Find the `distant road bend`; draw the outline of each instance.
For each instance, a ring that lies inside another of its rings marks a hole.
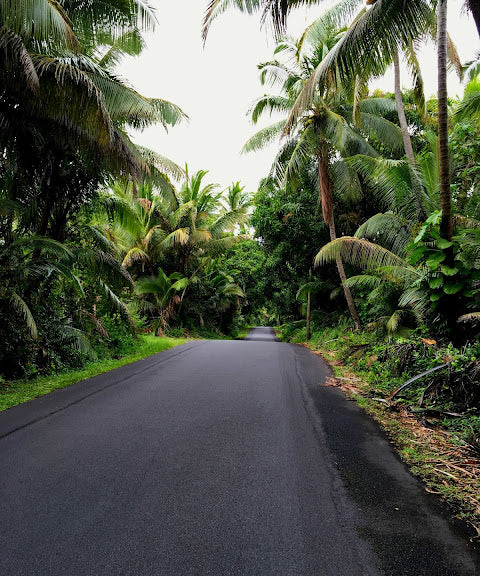
[[[375,424],[339,391],[322,385],[329,373],[323,362],[305,348],[277,342],[272,329],[256,328],[242,341],[195,341],[0,413],[0,519],[0,576],[420,576],[469,576],[480,574],[480,561],[463,534],[447,520],[442,508],[400,462]]]

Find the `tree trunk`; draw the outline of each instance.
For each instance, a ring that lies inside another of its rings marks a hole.
[[[395,97],[396,107],[400,125],[404,147],[406,156],[412,163],[415,162],[415,158],[412,144],[409,132],[408,125],[404,109],[402,97],[400,77],[400,63],[398,51],[396,51],[394,59]]]
[[[332,183],[329,171],[328,155],[325,153],[318,154],[318,166],[320,193],[322,212],[325,221],[329,227],[331,241],[336,239],[336,232],[333,214],[333,206]],[[336,260],[337,267],[340,278],[349,310],[357,330],[361,330],[361,323],[355,305],[350,289],[345,283],[347,278],[345,273],[342,259],[339,255]]]
[[[415,172],[414,167],[416,161],[414,153],[402,99],[400,75],[400,63],[398,51],[396,51],[394,59],[394,87],[396,107],[400,125],[405,152],[410,164],[410,171],[413,194],[414,192],[417,219],[420,220],[423,214],[423,209],[420,196],[421,192],[421,185]]]
[[[447,0],[439,0],[437,7],[437,39],[438,61],[438,129],[439,151],[440,177],[440,207],[442,211],[442,217],[440,225],[440,233],[441,237],[450,241],[452,237],[452,216],[450,182],[449,152],[448,143],[448,114],[447,91]]]

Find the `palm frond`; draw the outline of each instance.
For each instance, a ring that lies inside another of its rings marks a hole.
[[[212,234],[209,229],[201,228],[196,228],[195,231],[190,234],[189,241],[192,244],[202,243],[200,244],[209,243],[212,239]]]
[[[92,347],[84,333],[79,329],[69,325],[63,325],[61,329],[62,333],[62,339],[68,342],[76,350],[80,353],[86,355],[90,360],[94,360],[97,358],[97,354]]]
[[[4,28],[0,28],[0,80],[2,80],[2,84],[9,85],[11,90],[22,91],[27,87],[32,92],[38,94],[40,85],[38,75],[30,53],[27,49],[21,37],[15,34],[10,30]]]
[[[396,112],[396,106],[394,98],[380,97],[369,97],[367,98],[363,98],[360,104],[360,108],[362,112],[370,114],[382,116],[392,112]]]
[[[110,336],[107,330],[104,325],[98,317],[94,314],[86,310],[81,309],[78,314],[91,322],[99,334],[104,338],[109,338]]]
[[[453,116],[457,120],[469,119],[472,117],[478,118],[480,115],[480,80],[477,78],[473,80],[466,86],[463,99],[458,105]]]
[[[217,237],[222,233],[231,228],[237,224],[242,224],[248,222],[248,216],[247,207],[241,205],[241,207],[227,212],[219,217],[208,227],[212,237]]]
[[[238,235],[234,236],[229,236],[218,239],[213,239],[206,245],[205,249],[208,254],[215,255],[220,255],[233,246],[238,243],[246,240],[248,237],[244,235]]]
[[[181,245],[185,245],[188,241],[190,236],[190,228],[178,228],[166,236],[162,243],[166,247],[170,248],[177,244]]]
[[[394,207],[395,211],[403,214],[406,219],[415,220],[415,213],[416,203],[414,202],[411,181],[411,167],[407,160],[393,160],[382,158],[373,158],[369,156],[361,155],[357,155],[346,159],[345,162],[353,169],[359,173],[362,177],[370,186],[372,190],[385,208],[389,208]]]
[[[397,154],[402,153],[404,149],[402,135],[400,127],[393,123],[377,115],[364,112],[360,112],[361,122],[362,128],[367,131],[371,135],[376,135],[380,142],[389,149],[392,153]]]
[[[356,201],[360,201],[363,195],[363,188],[358,173],[347,163],[343,159],[339,159],[331,164],[330,169],[330,173],[335,191],[342,197],[348,200]]]
[[[284,112],[289,110],[291,103],[288,98],[281,96],[275,96],[265,95],[257,100],[249,112],[251,114],[253,123],[256,124],[261,116],[265,113],[269,113],[270,117],[274,112]]]
[[[100,279],[99,278],[98,283],[106,296],[108,301],[112,304],[114,308],[128,323],[133,332],[134,329],[134,324],[127,306],[121,300],[118,296],[110,287],[107,283]]]
[[[461,60],[456,46],[449,34],[447,32],[447,53],[448,65],[449,69],[455,71],[459,79],[462,80],[464,71],[462,62]]]
[[[101,68],[105,70],[112,71],[120,62],[123,57],[127,54],[130,56],[138,56],[145,47],[145,41],[139,29],[133,29],[126,31],[118,37],[113,39],[113,42],[110,44],[109,49],[98,58],[98,63]]]
[[[362,274],[354,276],[350,276],[345,282],[348,287],[353,289],[357,288],[362,289],[372,290],[380,286],[383,282],[382,278],[378,275],[366,274]]]
[[[466,314],[465,314],[461,316],[458,318],[458,322],[478,322],[480,319],[480,312],[474,312]]]
[[[377,244],[359,238],[344,236],[328,243],[318,252],[314,261],[316,267],[330,262],[334,262],[339,256],[342,260],[362,269],[366,269],[370,270],[386,266],[405,266],[405,261],[399,256]]]
[[[380,244],[401,257],[406,257],[406,247],[411,241],[411,233],[399,216],[391,212],[375,214],[359,227],[355,234],[356,237],[367,239],[375,243]]]
[[[416,50],[413,40],[411,40],[407,45],[404,51],[406,61],[413,80],[413,95],[416,106],[422,120],[425,121],[427,112],[426,105],[423,79],[419,62],[418,61]]]
[[[161,173],[163,173],[171,177],[177,181],[185,177],[185,170],[173,161],[151,149],[137,145],[136,146],[147,165],[151,168],[156,168]],[[165,186],[169,185],[167,180]]]
[[[61,4],[54,0],[12,0],[0,3],[0,27],[11,31],[15,34],[27,40],[32,39],[39,43],[50,43],[52,39],[56,42],[72,48],[78,48],[78,41],[72,29],[71,22]]]
[[[203,21],[202,34],[204,42],[206,41],[209,29],[213,21],[219,16],[231,8],[236,8],[244,12],[251,14],[259,9],[261,4],[259,0],[210,0],[205,13]]]
[[[122,266],[126,268],[131,267],[134,263],[139,262],[146,262],[149,258],[147,253],[142,249],[136,246],[128,251],[124,258],[122,262]]]
[[[36,324],[30,309],[24,300],[15,292],[10,295],[10,301],[12,308],[18,315],[22,317],[24,321],[29,333],[32,338],[37,338],[38,332]]]
[[[282,184],[285,185],[294,175],[298,174],[307,163],[311,161],[312,146],[310,137],[314,127],[309,127],[300,134],[296,139],[292,139],[295,143],[295,144],[288,159],[283,168],[278,171],[284,174],[283,175]]]
[[[378,0],[369,8],[361,11],[345,34],[321,62],[305,85],[297,99],[287,125],[287,133],[313,101],[318,85],[321,91],[332,79],[337,86],[348,85],[350,78],[382,75],[398,49],[407,45],[410,40],[420,35],[431,26],[433,15],[427,0]]]
[[[285,126],[285,119],[270,126],[263,128],[250,138],[245,144],[241,153],[245,153],[259,150],[264,148],[280,137]]]

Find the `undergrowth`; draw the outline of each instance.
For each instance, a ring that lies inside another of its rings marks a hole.
[[[395,444],[400,455],[409,465],[412,471],[426,482],[427,490],[441,495],[453,508],[457,516],[470,522],[476,529],[480,531],[480,477],[480,344],[475,342],[457,349],[450,343],[441,343],[420,331],[407,339],[387,340],[373,331],[354,332],[349,322],[332,327],[314,327],[308,346],[326,359],[332,367],[338,385],[364,409],[380,423]],[[306,329],[304,324],[282,326],[280,333],[281,339],[294,343],[306,343]],[[432,368],[443,365],[442,368],[413,382],[398,394],[394,394],[399,387],[410,379]]]
[[[151,335],[141,335],[135,340],[136,344],[134,349],[121,356],[90,362],[81,369],[64,371],[54,374],[29,379],[13,380],[8,381],[0,379],[0,411],[28,401],[36,397],[44,395],[54,390],[66,387],[99,374],[136,361],[181,344],[185,343],[187,340],[183,338],[162,338]]]

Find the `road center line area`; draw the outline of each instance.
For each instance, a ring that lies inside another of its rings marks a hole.
[[[253,329],[245,341],[214,341],[191,343],[18,406],[0,414],[1,501],[0,574],[7,576],[141,576],[288,576],[409,575],[468,576],[480,573],[480,560],[459,528],[451,522],[439,502],[409,473],[379,429],[354,403],[349,401],[337,390],[323,386],[330,369],[306,348],[277,342],[271,329]]]

